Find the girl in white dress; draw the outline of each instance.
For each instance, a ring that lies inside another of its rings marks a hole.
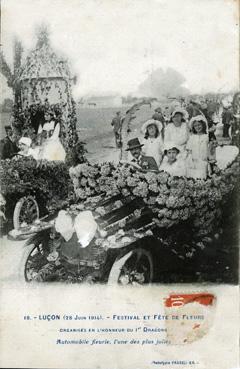
[[[187,143],[186,148],[188,155],[186,162],[187,162],[187,176],[195,178],[206,178],[207,176],[208,159],[209,147],[208,148],[209,142],[209,137],[207,131],[207,121],[201,114],[192,118],[189,124],[192,132]]]
[[[189,137],[189,134],[187,122],[188,115],[187,111],[181,108],[176,108],[173,112],[171,116],[171,120],[170,122],[165,129],[164,136],[164,142],[172,142],[176,145],[177,145],[181,152],[185,151],[184,150]]]
[[[162,133],[163,126],[161,122],[153,119],[151,119],[146,122],[143,125],[141,129],[141,130],[144,135],[143,145],[144,144],[142,151],[146,156],[150,156],[154,158],[158,166],[159,166],[162,160],[163,154],[163,141],[161,131]]]

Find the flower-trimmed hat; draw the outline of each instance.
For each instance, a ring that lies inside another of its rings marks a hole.
[[[149,120],[148,120],[142,125],[141,132],[144,134],[146,134],[148,126],[153,125],[155,125],[158,129],[160,133],[163,128],[163,126],[161,122],[157,120],[151,119]]]
[[[204,122],[205,126],[206,124],[206,129],[208,129],[208,124],[207,120],[204,115],[200,114],[199,115],[192,117],[189,122],[189,127],[192,131],[193,125],[193,123],[197,121],[198,122]]]
[[[31,138],[27,137],[21,137],[19,140],[19,144],[21,144],[21,143],[29,147],[30,147],[32,142]]]
[[[179,148],[175,143],[171,142],[166,142],[164,145],[164,152],[165,154],[168,150],[172,149],[176,149],[178,152],[179,154],[181,150]]]
[[[130,150],[144,146],[144,144],[141,144],[138,138],[134,138],[130,140],[129,140],[127,144],[128,145],[128,149],[127,147],[126,151],[130,151]]]
[[[175,108],[171,115],[171,121],[172,119],[175,115],[175,114],[180,113],[182,116],[184,121],[186,121],[187,120],[189,116],[188,112],[184,109],[180,107],[176,108]]]

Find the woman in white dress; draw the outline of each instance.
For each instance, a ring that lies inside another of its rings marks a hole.
[[[57,123],[54,129],[54,121],[51,125],[51,123],[46,123],[47,126],[43,125],[43,131],[46,130],[47,132],[53,130],[53,134],[48,138],[46,138],[42,145],[40,157],[40,159],[51,161],[65,161],[66,153],[64,148],[59,138],[60,130],[60,125],[61,124]]]
[[[188,115],[187,111],[181,108],[177,108],[172,113],[170,122],[165,129],[164,136],[164,142],[172,142],[176,145],[177,145],[180,151],[183,152],[184,150],[189,137],[188,125],[187,124]]]
[[[159,169],[165,171],[174,176],[186,176],[186,168],[184,160],[182,160],[181,155],[179,156],[180,151],[178,147],[173,143],[169,142],[165,144],[164,149],[165,147],[164,153],[164,157]]]
[[[146,156],[150,156],[154,158],[158,166],[159,166],[162,160],[163,154],[163,141],[161,131],[162,133],[163,126],[161,122],[153,119],[150,119],[144,123],[141,129],[141,130],[144,135],[143,145],[144,144],[142,151]]]
[[[203,115],[199,115],[194,117],[190,120],[189,124],[192,134],[191,134],[187,143],[186,148],[188,155],[186,160],[187,166],[187,176],[195,178],[206,178],[207,176],[208,161],[209,147],[209,137],[207,131],[207,122]]]

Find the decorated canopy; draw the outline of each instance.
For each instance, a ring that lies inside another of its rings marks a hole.
[[[55,118],[56,122],[60,123],[61,129],[60,137],[66,149],[68,149],[75,145],[78,139],[76,132],[76,120],[75,103],[72,97],[72,82],[73,80],[67,60],[54,50],[50,43],[48,30],[45,26],[41,26],[38,31],[37,36],[37,42],[35,48],[29,53],[24,61],[20,63],[14,74],[14,78],[13,87],[15,91],[15,99],[14,126],[18,128],[21,133],[31,136],[32,133],[37,133],[39,125],[44,123],[44,113],[48,110]]]
[[[25,108],[27,104],[36,103],[44,103],[47,99],[50,104],[62,103],[67,104],[66,108],[71,108],[71,77],[69,67],[67,61],[57,54],[50,45],[48,35],[46,30],[41,30],[38,36],[38,40],[35,49],[31,51],[20,69],[17,77],[17,81],[20,85],[21,89],[21,96],[22,106]]]

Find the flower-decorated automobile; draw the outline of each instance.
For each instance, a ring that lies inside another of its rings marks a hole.
[[[239,157],[224,170],[216,170],[212,177],[205,180],[174,177],[165,172],[151,173],[144,173],[131,166],[117,166],[110,163],[99,165],[81,164],[70,170],[70,175],[73,182],[76,198],[55,216],[44,221],[39,221],[27,227],[10,232],[10,238],[28,238],[21,263],[21,275],[28,281],[104,282],[126,284],[145,284],[156,280],[157,275],[181,270],[185,272],[196,268],[196,260],[200,260],[203,265],[206,261],[205,252],[213,241],[213,237],[222,220],[222,212],[226,210],[229,199],[234,196],[239,178]]]

